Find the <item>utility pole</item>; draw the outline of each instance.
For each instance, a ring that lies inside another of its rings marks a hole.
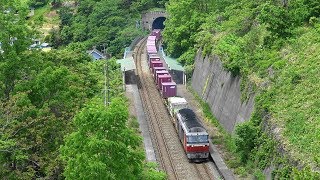
[[[104,87],[104,105],[106,106],[110,104],[110,94],[109,79],[108,64],[108,62],[107,59],[104,67],[104,74],[105,78]]]
[[[103,45],[99,45],[102,47],[103,47],[103,48],[102,52],[104,57],[105,57],[104,74],[105,79],[104,86],[104,105],[106,106],[110,104],[110,92],[109,81],[109,77],[108,62],[106,54],[106,49],[105,44],[101,44]]]
[[[110,102],[110,92],[109,79],[109,75],[108,64],[108,60],[106,60],[106,64],[107,76],[107,86],[108,90],[107,88],[108,102],[107,102],[109,106]]]
[[[106,71],[106,65],[104,65],[104,75],[105,79],[104,86],[104,103],[105,107],[107,104],[106,95],[107,90],[106,87],[107,89],[106,83],[107,85],[107,78],[106,73],[107,69]]]

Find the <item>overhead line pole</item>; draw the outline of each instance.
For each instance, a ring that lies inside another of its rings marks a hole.
[[[104,65],[104,74],[105,78],[104,87],[104,104],[106,107],[107,103],[106,97],[107,89],[107,74],[106,76],[107,72],[106,73],[107,69],[106,71],[106,65]]]
[[[109,78],[108,63],[107,59],[106,61],[106,65],[107,77],[106,76],[107,80],[107,91],[108,101],[107,103],[109,106],[110,102],[110,93]]]
[[[101,45],[99,45],[103,47],[103,54],[105,57],[106,63],[105,61],[104,70],[105,81],[104,84],[104,105],[106,106],[110,104],[110,95],[109,78],[108,61],[106,55],[106,51],[105,44]]]

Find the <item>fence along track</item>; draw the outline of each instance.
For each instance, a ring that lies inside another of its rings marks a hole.
[[[161,167],[167,174],[169,179],[213,179],[212,175],[208,169],[205,164],[190,164],[187,159],[181,144],[179,140],[176,132],[174,128],[170,117],[163,103],[163,101],[155,85],[153,78],[149,72],[144,72],[142,68],[142,61],[147,61],[145,56],[143,56],[144,52],[144,48],[146,43],[146,38],[145,38],[139,42],[135,49],[135,61],[137,69],[139,94],[143,103],[144,110],[148,118],[149,128],[153,137],[154,141],[154,145],[156,149],[157,158],[159,162]],[[204,167],[196,167],[199,165]]]

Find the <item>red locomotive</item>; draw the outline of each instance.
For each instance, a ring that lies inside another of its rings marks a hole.
[[[178,111],[176,115],[176,126],[178,133],[179,138],[182,143],[187,156],[190,161],[199,162],[208,160],[209,156],[209,143],[208,134],[206,130],[204,128],[199,122],[195,114],[192,110],[187,108],[183,108]]]

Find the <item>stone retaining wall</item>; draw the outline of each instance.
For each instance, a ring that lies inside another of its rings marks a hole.
[[[212,112],[218,120],[224,127],[228,132],[233,132],[237,123],[243,122],[249,119],[253,110],[254,106],[254,95],[250,95],[249,99],[245,102],[241,102],[241,93],[240,88],[241,80],[240,76],[233,76],[230,72],[225,70],[218,56],[207,57],[203,57],[201,49],[200,48],[195,59],[195,67],[194,72],[192,78],[192,87],[203,100],[208,103],[210,107]]]

